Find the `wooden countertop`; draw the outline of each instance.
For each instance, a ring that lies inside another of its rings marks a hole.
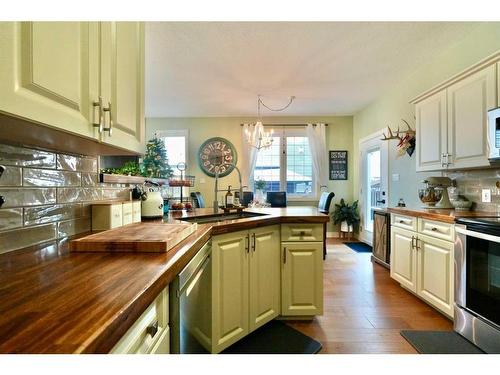
[[[500,216],[500,215],[495,212],[477,211],[463,211],[451,209],[437,209],[398,207],[386,208],[388,212],[392,213],[424,218],[448,223],[454,223],[457,219],[461,218],[470,217],[496,217]]]
[[[224,233],[284,222],[325,223],[330,218],[311,207],[289,207],[247,210],[268,214],[268,216],[223,221],[215,224],[198,224],[198,230],[166,253],[69,253],[68,240],[47,243],[0,255],[0,353],[107,353],[162,290],[169,284],[213,234]],[[180,218],[212,214],[211,209],[198,209],[192,212],[175,212],[165,218],[163,222],[174,222]]]

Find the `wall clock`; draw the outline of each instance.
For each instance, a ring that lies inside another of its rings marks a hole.
[[[198,159],[200,167],[204,173],[211,177],[215,177],[216,166],[219,166],[219,176],[222,177],[226,176],[232,172],[235,166],[230,165],[224,165],[225,163],[236,164],[237,162],[237,153],[235,148],[232,143],[225,139],[220,137],[215,137],[207,140],[202,144],[198,152]]]

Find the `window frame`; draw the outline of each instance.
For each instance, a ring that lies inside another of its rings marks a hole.
[[[286,127],[273,128],[274,132],[273,136],[281,138],[280,139],[280,191],[286,191],[287,186],[287,137],[307,137],[306,128],[304,127]],[[319,189],[317,179],[313,170],[312,177],[312,192],[309,194],[289,194],[287,191],[287,201],[317,201]],[[252,178],[254,181],[254,171],[252,171]]]
[[[164,138],[169,137],[184,137],[185,143],[185,161],[187,168],[186,172],[187,174],[190,167],[189,148],[189,130],[187,129],[174,129],[172,130],[164,130],[158,131],[156,132],[157,136],[163,140]],[[171,166],[174,171],[174,175],[175,174],[176,166]]]

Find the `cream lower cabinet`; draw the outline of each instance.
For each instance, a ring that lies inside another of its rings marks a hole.
[[[212,273],[213,277],[212,296],[212,353],[218,353],[259,327],[279,315],[280,285],[280,258],[279,249],[280,233],[279,226],[268,226],[249,231],[241,231],[222,235],[214,236],[212,240]]]
[[[448,316],[453,318],[454,289],[453,279],[454,275],[453,264],[453,255],[454,243],[449,240],[445,240],[421,233],[420,230],[425,230],[434,222],[419,218],[418,232],[400,228],[393,224],[391,228],[391,263],[390,276],[404,287],[418,296]],[[453,231],[453,224],[435,222],[434,230],[437,236]]]
[[[416,291],[419,296],[449,316],[453,317],[454,290],[453,283],[453,253],[454,243],[438,239],[426,235],[418,234],[417,262],[417,267],[418,271],[417,278],[417,287]]]
[[[110,352],[112,354],[168,354],[170,351],[169,338],[170,340],[169,320],[168,307],[168,285],[137,320],[119,341]]]
[[[92,126],[93,114],[97,119],[98,111],[94,112],[93,102],[98,101],[99,91],[99,43],[98,24],[91,22],[0,22],[0,82],[0,111],[18,117],[41,123],[87,137],[98,138],[98,130]]]
[[[390,274],[392,278],[411,291],[416,293],[417,277],[417,262],[416,253],[414,247],[415,232],[393,226],[391,229],[391,261]]]
[[[323,312],[323,246],[322,242],[282,242],[282,301],[281,316],[308,316],[321,315]]]

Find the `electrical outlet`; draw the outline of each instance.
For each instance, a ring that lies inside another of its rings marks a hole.
[[[482,202],[485,203],[490,203],[491,201],[491,190],[489,189],[482,189]]]

